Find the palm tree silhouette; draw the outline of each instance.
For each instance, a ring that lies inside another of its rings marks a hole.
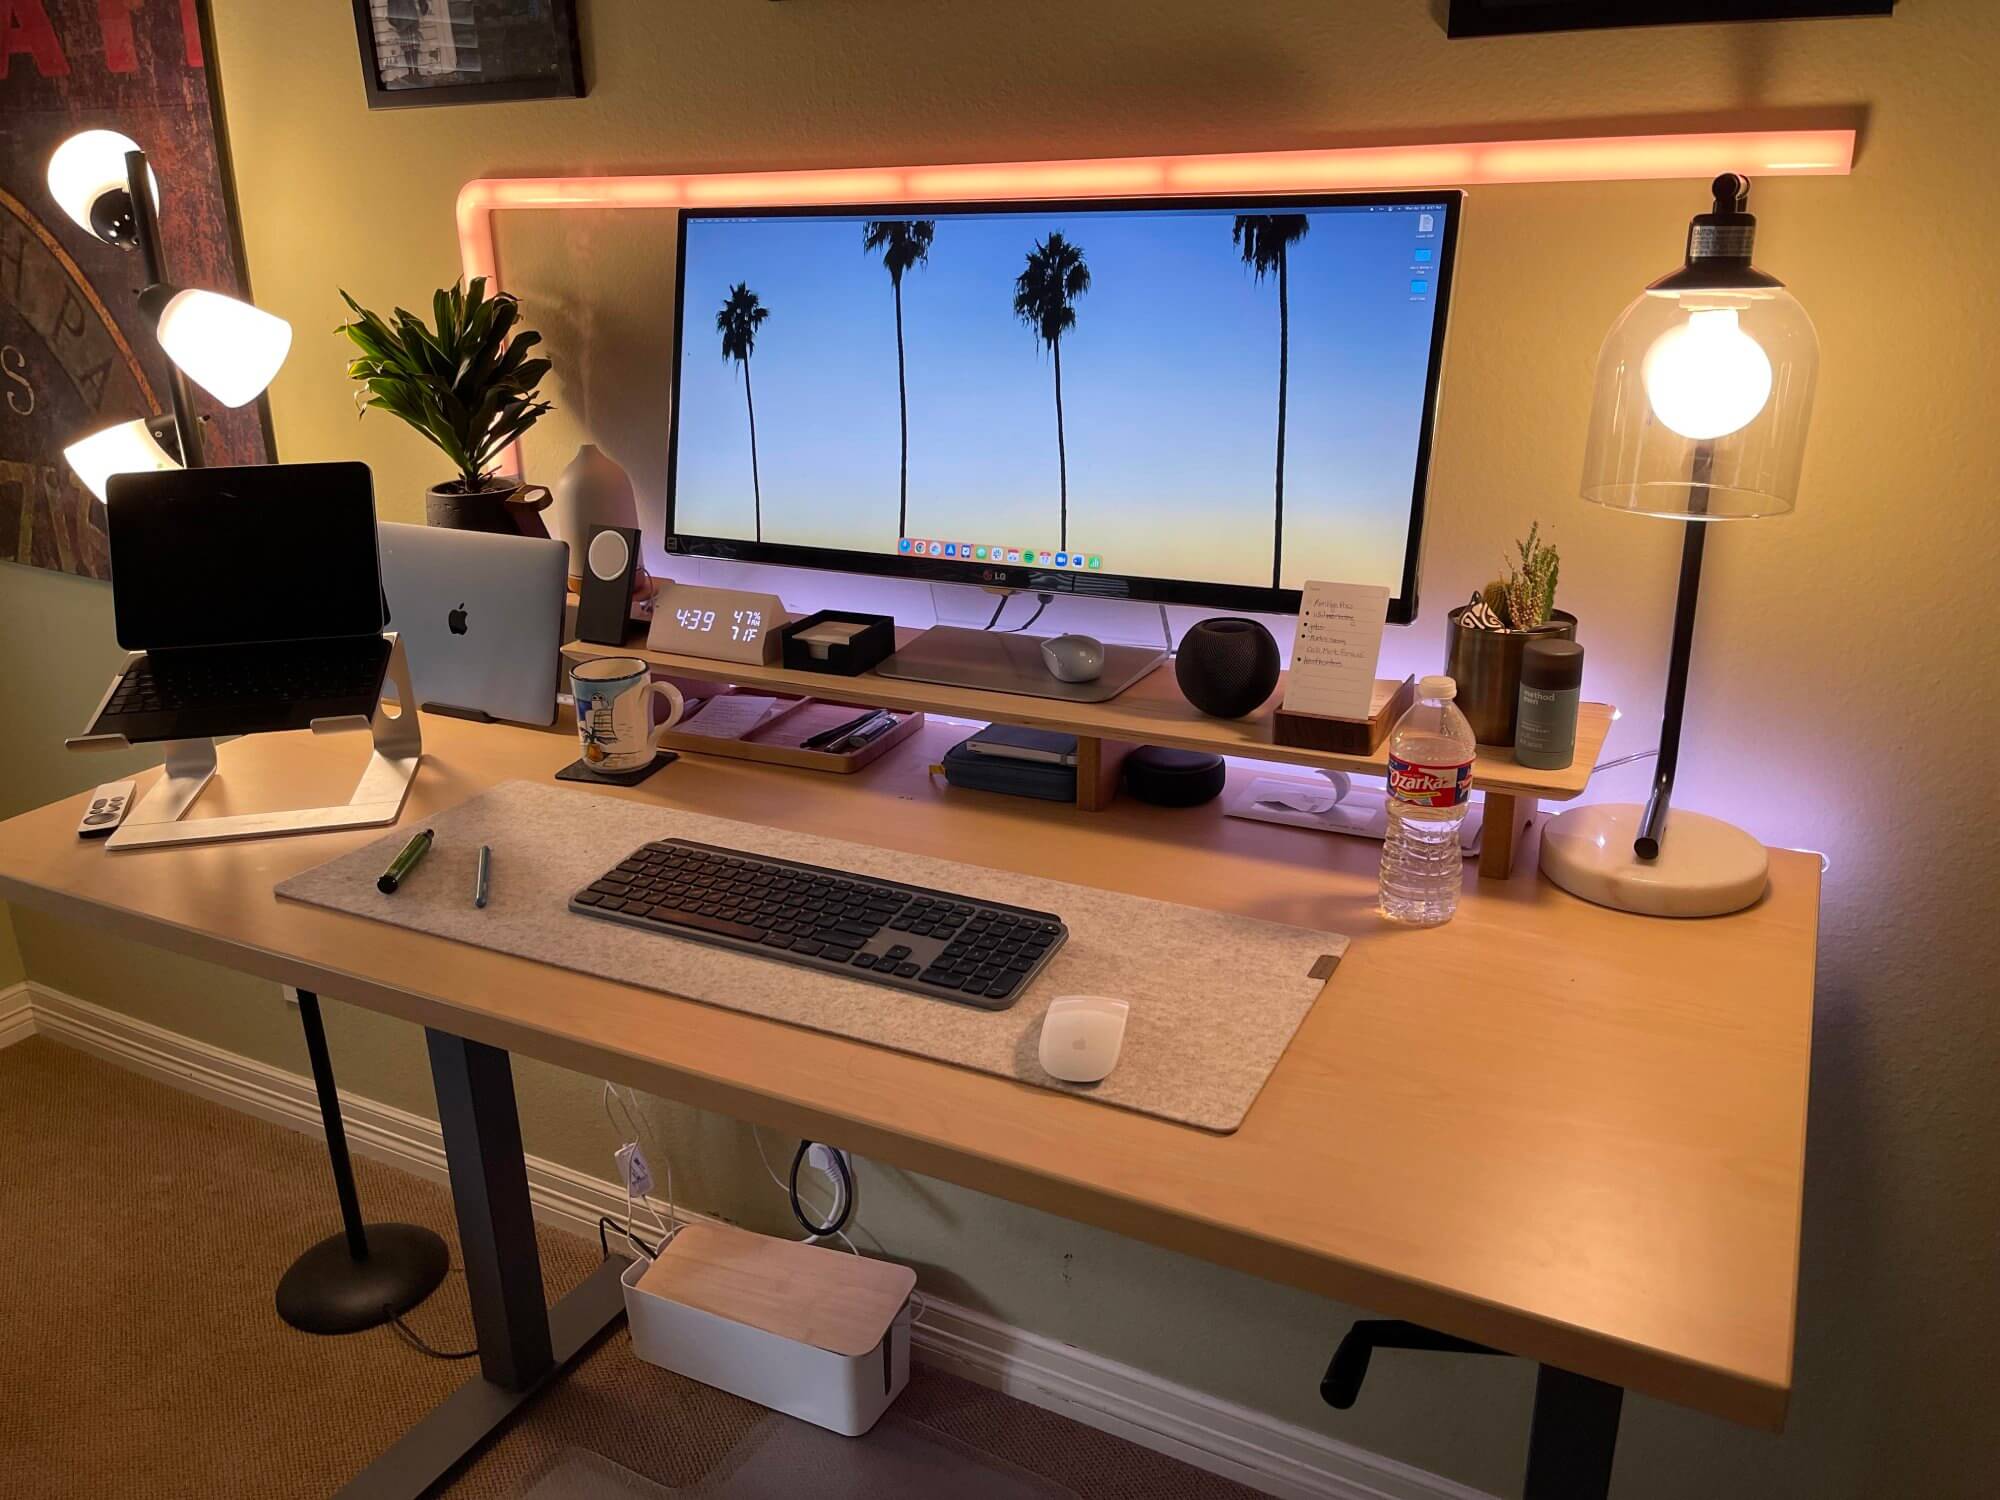
[[[1259,283],[1269,271],[1275,270],[1278,288],[1280,331],[1272,588],[1279,588],[1284,508],[1285,453],[1289,339],[1288,276],[1288,247],[1306,236],[1310,222],[1304,214],[1236,215],[1232,235],[1244,262],[1252,267]]]
[[[1026,256],[1026,266],[1017,278],[1013,306],[1016,316],[1031,327],[1039,343],[1048,346],[1053,356],[1061,505],[1059,546],[1067,548],[1067,489],[1060,350],[1061,338],[1076,324],[1075,300],[1090,289],[1091,277],[1081,249],[1053,231]]]
[[[897,537],[907,536],[908,422],[901,286],[904,272],[927,261],[935,230],[935,220],[874,220],[864,223],[863,252],[879,252],[891,280],[895,312],[898,364],[899,413],[901,422],[901,478]]]
[[[758,329],[769,315],[757,295],[744,283],[737,283],[729,292],[716,316],[715,325],[721,336],[721,351],[725,362],[733,360],[741,367],[744,381],[750,438],[756,540],[761,541],[761,492],[758,475],[755,422],[749,363]]]

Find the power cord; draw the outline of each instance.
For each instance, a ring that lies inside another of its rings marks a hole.
[[[1053,601],[1053,593],[1039,592],[1035,595],[1039,603],[1033,613],[1023,623],[998,633],[1020,633],[1033,625]],[[990,632],[995,630],[1006,606],[1014,596],[1010,593],[1002,594],[993,612],[983,630]]]
[[[401,1315],[390,1314],[389,1326],[409,1345],[418,1352],[432,1358],[447,1361],[460,1361],[476,1357],[480,1351],[476,1348],[459,1351],[448,1351],[439,1349],[427,1342],[409,1326]]]
[[[807,1217],[799,1195],[798,1175],[813,1142],[802,1139],[791,1164],[787,1192],[794,1217],[813,1239],[818,1239],[841,1234],[852,1212],[854,1200],[853,1184],[845,1158],[837,1149],[831,1156],[841,1186],[834,1216],[827,1224],[817,1224]]]
[[[751,1126],[752,1139],[768,1177],[779,1190],[792,1199],[797,1195],[796,1174],[789,1182],[776,1172],[767,1153],[759,1129]],[[842,1159],[840,1186],[837,1220],[844,1227],[851,1216],[855,1196],[851,1177],[845,1175],[846,1163]],[[852,1253],[859,1257],[861,1252],[843,1228],[834,1230],[831,1234],[815,1234],[801,1217],[800,1224],[808,1230],[807,1243],[818,1243],[821,1239],[836,1238]],[[809,1148],[810,1141],[801,1144]]]

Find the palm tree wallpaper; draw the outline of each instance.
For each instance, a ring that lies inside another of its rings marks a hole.
[[[1260,283],[1267,273],[1275,271],[1279,313],[1279,350],[1277,388],[1275,488],[1273,535],[1272,588],[1280,587],[1283,544],[1286,420],[1289,356],[1288,247],[1307,236],[1310,222],[1305,214],[1237,215],[1231,237]]]
[[[687,537],[752,540],[843,552],[1002,555],[1105,574],[1291,589],[1314,578],[1401,583],[1432,355],[1444,205],[1312,206],[1281,214],[1219,200],[1171,207],[925,208],[919,214],[690,211],[684,225],[682,340],[676,392],[674,528]],[[691,335],[712,320],[721,353]]]
[[[870,220],[863,224],[863,251],[878,254],[891,282],[894,306],[897,352],[898,405],[901,439],[897,536],[908,536],[908,417],[903,320],[902,284],[906,272],[926,262],[935,232],[935,220]]]
[[[1059,490],[1059,548],[1068,549],[1068,482],[1063,417],[1061,341],[1076,324],[1076,300],[1090,289],[1090,271],[1081,250],[1054,231],[1027,253],[1025,267],[1016,278],[1013,303],[1014,315],[1029,326],[1040,345],[1050,350],[1053,366]]]
[[[752,489],[754,540],[762,541],[762,497],[758,474],[755,411],[750,372],[750,359],[753,352],[758,330],[769,315],[757,295],[740,281],[732,288],[715,316],[715,326],[721,337],[721,352],[725,362],[733,362],[740,368],[748,423],[750,471]]]

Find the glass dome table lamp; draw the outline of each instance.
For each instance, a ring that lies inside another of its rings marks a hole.
[[[1714,206],[1690,222],[1684,266],[1648,286],[1612,327],[1600,351],[1581,495],[1605,507],[1683,522],[1684,540],[1656,779],[1647,804],[1597,804],[1569,809],[1546,823],[1541,840],[1541,869],[1557,886],[1598,904],[1655,915],[1704,916],[1738,910],[1761,897],[1768,872],[1764,848],[1753,836],[1715,817],[1672,808],[1704,546],[1711,523],[1783,514],[1795,506],[1818,366],[1818,341],[1810,318],[1781,282],[1751,265],[1756,223],[1747,210],[1749,179],[1726,173],[1713,182]]]

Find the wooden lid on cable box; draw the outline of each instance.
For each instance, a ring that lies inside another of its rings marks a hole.
[[[636,1284],[639,1291],[847,1357],[859,1357],[876,1349],[915,1289],[916,1273],[907,1266],[758,1234],[722,1224],[696,1222],[683,1226]]]

